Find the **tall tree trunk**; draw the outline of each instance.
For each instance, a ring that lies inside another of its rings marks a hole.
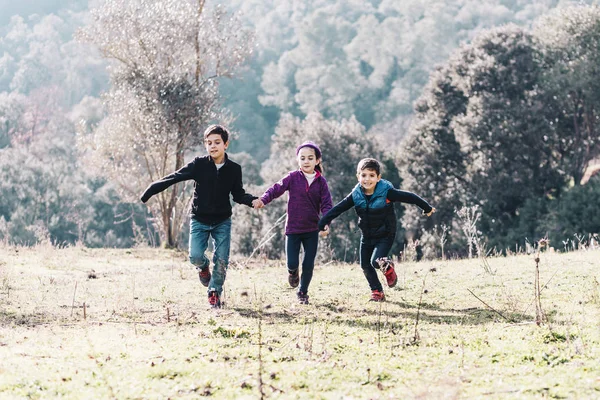
[[[174,185],[171,189],[171,193],[169,199],[164,219],[166,239],[165,247],[170,248],[174,248],[178,247],[180,228],[180,219],[177,214],[178,210],[178,202],[180,195],[183,195],[183,190],[179,188],[179,185]],[[184,135],[180,134],[179,139],[176,145],[175,168],[173,169],[176,171],[182,168],[184,163],[184,146],[185,144]]]
[[[163,230],[164,238],[163,247],[168,248],[173,248],[177,245],[174,236],[173,238],[172,219],[173,207],[167,206],[162,214]]]

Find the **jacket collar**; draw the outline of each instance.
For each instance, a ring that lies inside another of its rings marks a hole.
[[[380,179],[380,181],[376,183],[375,189],[372,195],[369,195],[373,198],[380,196],[387,196],[387,191],[394,186],[388,181],[384,179]],[[366,199],[366,196],[359,182],[352,191],[356,192],[359,195]]]
[[[229,158],[227,152],[224,153],[224,157],[223,166],[225,166],[228,162],[229,164]],[[210,155],[207,155],[209,162],[216,165],[214,161]]]
[[[316,172],[315,179],[315,180],[322,176],[322,175],[319,171],[315,169],[315,174]],[[297,171],[300,175],[301,173],[303,177],[304,175],[304,173],[300,168]]]

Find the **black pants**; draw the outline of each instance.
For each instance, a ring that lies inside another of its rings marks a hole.
[[[319,231],[315,231],[298,234],[288,234],[286,237],[286,244],[287,266],[289,272],[293,272],[299,268],[299,257],[301,245],[304,249],[304,257],[302,263],[302,271],[299,291],[304,293],[308,293],[308,287],[312,279],[314,267],[314,263],[316,256],[318,244],[318,237]]]
[[[369,284],[371,290],[383,291],[382,285],[378,277],[376,269],[379,269],[379,265],[375,260],[381,257],[387,257],[394,241],[394,237],[372,238],[366,238],[363,236],[360,243],[360,263],[364,274]]]

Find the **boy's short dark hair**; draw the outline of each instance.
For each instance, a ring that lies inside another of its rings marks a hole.
[[[357,167],[357,174],[361,174],[359,173],[365,169],[367,169],[374,170],[378,176],[381,175],[381,168],[380,164],[376,159],[370,158],[365,158],[361,160],[360,160]]]
[[[205,129],[203,136],[205,141],[210,134],[216,134],[220,135],[224,143],[227,143],[229,139],[229,133],[226,128],[220,125],[214,124],[216,125],[211,125]]]

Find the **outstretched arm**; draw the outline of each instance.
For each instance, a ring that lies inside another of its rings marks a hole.
[[[159,180],[152,183],[144,192],[141,197],[141,201],[145,203],[153,196],[165,190],[172,185],[182,181],[193,179],[194,160],[183,167],[177,171],[171,174],[166,176]]]
[[[422,209],[424,214],[428,216],[433,213],[434,209],[429,203],[419,196],[411,192],[394,189],[389,189],[387,195],[387,199],[394,202],[400,202],[410,204],[414,204],[418,206]]]
[[[338,203],[332,208],[319,220],[318,225],[320,231],[324,231],[327,226],[336,218],[340,215],[354,206],[354,202],[351,193]]]
[[[264,192],[260,199],[264,205],[266,205],[275,199],[279,197],[285,193],[289,189],[289,185],[292,177],[288,174],[278,182],[273,185]]]

